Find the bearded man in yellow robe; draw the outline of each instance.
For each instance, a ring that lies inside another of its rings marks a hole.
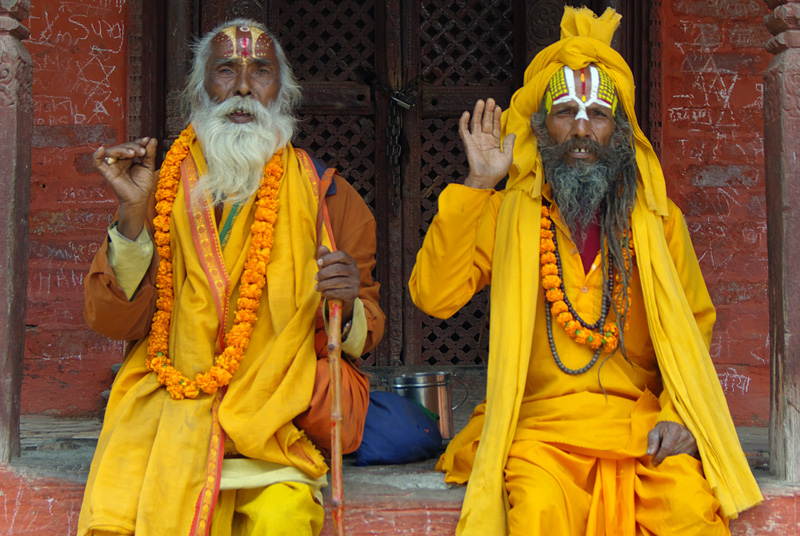
[[[452,315],[485,285],[491,284],[490,348],[486,402],[477,407],[468,425],[452,440],[437,466],[451,483],[468,483],[457,535],[728,535],[728,520],[762,499],[743,453],[708,351],[715,315],[681,211],[666,197],[663,173],[650,144],[637,125],[633,108],[633,73],[609,44],[621,17],[610,9],[599,19],[588,9],[565,8],[561,40],[539,53],[525,73],[525,86],[514,94],[509,110],[502,112],[492,99],[477,102],[472,114],[465,112],[459,124],[471,171],[463,184],[451,184],[439,196],[439,211],[428,231],[410,281],[411,296],[422,310],[441,319]],[[502,192],[494,187],[508,174],[508,184]]]
[[[342,300],[342,352],[354,359],[375,347],[383,332],[384,316],[378,305],[378,286],[370,276],[375,263],[375,221],[365,203],[347,181],[290,144],[296,125],[291,111],[301,94],[280,45],[259,23],[238,19],[217,28],[200,40],[184,99],[191,123],[171,147],[158,174],[154,168],[158,141],[149,137],[96,151],[93,162],[119,199],[118,216],[86,279],[85,317],[91,328],[114,339],[134,341],[113,384],[80,515],[78,535],[134,534],[138,536],[262,534],[293,536],[319,534],[324,520],[320,489],[326,482],[325,453],[331,449],[330,376],[326,351],[327,300]],[[360,444],[368,401],[368,381],[352,363],[343,362],[343,452],[352,452]]]

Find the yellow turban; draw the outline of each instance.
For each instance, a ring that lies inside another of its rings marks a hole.
[[[664,217],[667,213],[667,198],[662,170],[651,144],[639,127],[634,110],[634,92],[635,86],[632,72],[622,56],[609,45],[622,17],[609,7],[601,17],[596,17],[589,8],[577,8],[566,7],[561,26],[561,39],[538,54],[525,71],[524,86],[513,95],[509,109],[503,115],[503,136],[512,133],[516,134],[514,161],[510,174],[509,187],[519,186],[535,197],[539,196],[542,182],[541,165],[535,139],[530,127],[530,118],[539,108],[550,80],[557,71],[565,66],[575,70],[594,64],[610,76],[616,87],[625,112],[630,121],[634,131],[637,159],[648,207]]]

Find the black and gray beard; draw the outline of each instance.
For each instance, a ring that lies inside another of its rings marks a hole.
[[[602,208],[608,197],[616,194],[614,186],[618,184],[620,173],[619,159],[613,147],[603,147],[591,140],[583,139],[571,139],[559,145],[540,144],[545,180],[550,184],[554,202],[558,208],[561,219],[568,227],[573,240],[579,249],[583,247],[587,230],[592,223],[599,223],[602,216]],[[587,163],[577,160],[571,165],[564,160],[565,155],[576,149],[585,149],[595,153],[598,157],[594,163]]]
[[[537,138],[546,181],[551,185],[553,198],[562,219],[568,227],[576,245],[582,249],[586,237],[585,232],[592,222],[599,224],[601,233],[601,254],[605,282],[611,278],[611,264],[620,279],[622,296],[627,295],[634,263],[626,263],[627,238],[630,230],[630,219],[636,200],[638,173],[632,126],[622,110],[618,109],[615,116],[616,126],[608,146],[602,147],[590,140],[570,140],[562,144],[554,144],[546,128],[546,110],[544,106],[531,117],[531,127]],[[564,159],[567,151],[582,148],[595,152],[597,156],[595,163],[588,164],[579,162],[569,166]],[[617,316],[619,325],[624,327],[627,316],[627,307],[618,308],[614,300],[611,305]],[[624,330],[620,329],[619,349],[624,357],[628,359],[625,349]]]
[[[264,106],[253,98],[233,97],[217,104],[211,101],[206,95],[203,103],[193,110],[190,117],[203,150],[208,167],[208,173],[199,178],[193,194],[193,202],[200,202],[208,193],[214,205],[226,199],[235,202],[242,202],[254,195],[260,184],[264,166],[270,157],[291,139],[294,132],[294,119],[288,114],[284,113],[276,106]],[[253,121],[239,124],[230,121],[228,115],[237,110],[253,115]]]

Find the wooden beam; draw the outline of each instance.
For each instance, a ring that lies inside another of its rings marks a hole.
[[[31,166],[31,145],[33,118],[32,93],[32,60],[21,41],[29,37],[29,30],[20,23],[29,16],[30,1],[2,1],[0,5],[0,70],[3,74],[0,80],[0,215],[0,334],[0,463],[6,463],[19,454],[19,423],[23,360],[24,354],[29,241],[29,217]]]
[[[416,254],[421,244],[418,231],[421,227],[420,186],[420,177],[422,170],[422,108],[419,104],[421,66],[421,41],[419,37],[419,29],[422,15],[420,2],[409,0],[401,0],[402,17],[400,26],[403,30],[402,41],[403,79],[392,84],[393,89],[405,92],[411,97],[406,102],[414,101],[414,105],[407,109],[402,106],[397,108],[402,117],[402,137],[405,141],[401,159],[402,172],[399,205],[399,213],[402,220],[402,258],[403,308],[404,312],[402,360],[403,365],[413,365],[420,364],[422,360],[422,313],[411,302],[410,294],[405,290],[414,265]]]
[[[193,0],[169,1],[165,3],[165,23],[163,53],[165,57],[159,61],[163,74],[163,94],[167,98],[158,104],[164,107],[162,121],[164,122],[162,148],[165,153],[171,145],[173,140],[177,139],[189,120],[181,114],[181,101],[194,57],[190,47],[197,41],[200,23],[197,3]]]
[[[128,106],[126,121],[126,141],[132,141],[142,134],[142,72],[143,68],[142,61],[143,33],[142,0],[128,0],[128,22],[126,32],[126,36],[128,47],[128,56],[127,60],[128,66],[127,96]]]
[[[517,87],[494,85],[458,86],[447,86],[422,84],[420,103],[423,117],[460,117],[464,111],[471,111],[478,99],[493,98],[504,110],[508,107],[512,93]]]
[[[403,348],[403,329],[405,321],[403,311],[404,285],[401,259],[403,254],[402,231],[402,219],[394,209],[397,201],[394,181],[396,169],[391,166],[391,153],[390,116],[392,109],[388,88],[401,88],[403,77],[402,52],[403,43],[400,24],[390,24],[389,21],[400,21],[403,13],[400,2],[377,2],[375,6],[375,26],[376,30],[375,49],[375,78],[372,82],[375,113],[376,150],[375,155],[375,213],[377,224],[377,279],[381,284],[381,307],[386,315],[385,334],[376,351],[376,365],[383,366],[399,363]]]
[[[133,136],[143,135],[157,138],[161,144],[156,163],[158,168],[168,147],[164,147],[165,133],[165,79],[164,75],[165,49],[165,37],[166,3],[156,0],[141,0],[141,23],[142,27],[141,46],[141,88],[140,133],[132,132],[127,133]]]
[[[327,114],[358,115],[371,115],[375,112],[371,97],[371,86],[362,83],[337,81],[333,82],[321,81],[301,81],[303,99],[300,114]]]
[[[800,102],[797,97],[800,92],[800,0],[765,0],[773,12],[764,19],[774,37],[767,43],[767,49],[775,55],[764,75],[764,111],[769,287],[771,360],[770,468],[777,478],[800,483],[800,393],[800,269],[800,245],[797,241],[800,230]]]

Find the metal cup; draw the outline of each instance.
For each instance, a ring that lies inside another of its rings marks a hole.
[[[464,402],[466,398],[453,408],[452,403],[451,385],[452,375],[448,372],[419,372],[406,374],[392,378],[391,383],[391,388],[394,393],[412,400],[439,416],[438,426],[443,440],[447,441],[454,436],[453,411]]]

